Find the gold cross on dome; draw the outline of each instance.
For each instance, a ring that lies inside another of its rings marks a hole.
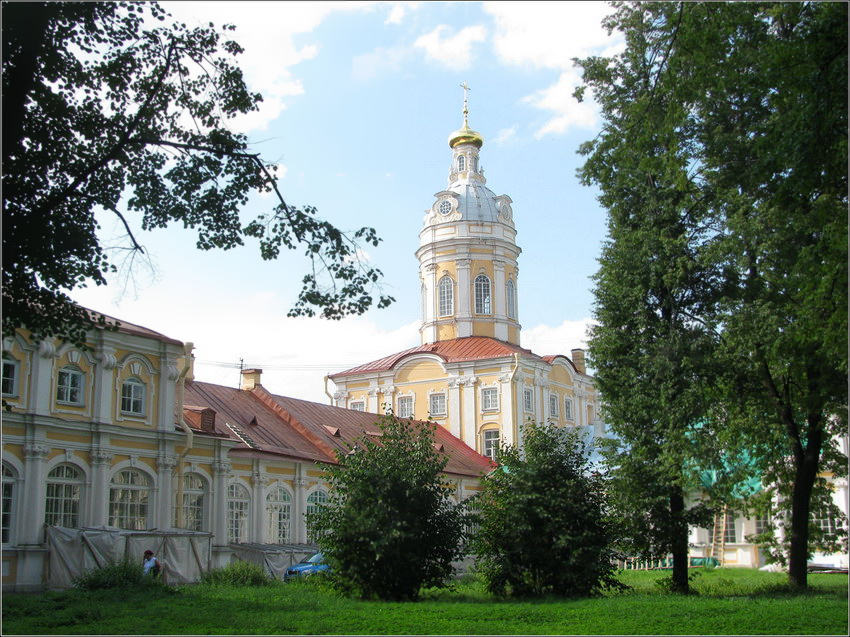
[[[468,92],[471,90],[466,81],[463,81],[460,85],[464,90],[464,106],[463,108],[464,126],[468,128]]]

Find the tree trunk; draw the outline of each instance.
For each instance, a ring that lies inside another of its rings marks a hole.
[[[671,550],[673,558],[672,585],[673,592],[684,594],[689,593],[688,569],[688,528],[684,520],[685,505],[683,493],[680,487],[674,485],[671,489],[670,497],[671,527]]]
[[[795,476],[792,496],[790,549],[789,558],[789,583],[793,588],[806,589],[810,508],[811,497],[815,480],[817,476],[823,435],[821,426],[822,420],[819,416],[809,419],[809,433],[806,447],[800,455],[795,456]]]

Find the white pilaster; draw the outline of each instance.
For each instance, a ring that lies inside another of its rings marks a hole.
[[[293,528],[292,536],[295,543],[304,543],[306,540],[306,529],[304,515],[306,503],[305,498],[305,487],[304,472],[302,463],[296,463],[295,468],[294,491],[293,514],[293,518],[292,522]]]
[[[227,523],[227,483],[232,470],[232,466],[230,462],[219,460],[213,463],[214,483],[214,488],[213,499],[214,503],[213,516],[214,523],[213,530],[214,534],[213,543],[218,546],[228,546]]]
[[[465,443],[472,448],[476,449],[477,420],[476,415],[476,386],[478,379],[474,376],[465,376],[460,378],[460,383],[463,387],[463,408],[461,425],[462,438]]]
[[[252,499],[253,505],[249,535],[250,541],[261,543],[266,541],[264,535],[263,522],[265,515],[265,503],[263,491],[264,475],[261,470],[259,459],[253,459],[252,476]]]
[[[20,533],[18,537],[18,544],[41,544],[43,540],[42,534],[44,521],[44,500],[43,491],[45,487],[45,463],[49,449],[47,445],[37,442],[28,442],[23,447],[25,460],[24,465],[24,471],[23,492],[21,501],[25,505],[19,509],[21,513],[21,522],[18,526]]]
[[[367,411],[371,413],[379,413],[378,407],[378,395],[379,391],[376,385],[373,385],[368,391]]]
[[[107,511],[109,491],[109,471],[113,457],[110,451],[97,446],[90,453],[92,468],[92,483],[90,505],[89,504],[90,518],[89,523],[93,526],[100,526],[108,524]]]
[[[171,454],[161,453],[157,458],[157,480],[159,487],[159,497],[156,505],[157,509],[156,514],[155,526],[160,529],[173,527],[172,514],[172,508],[174,504],[174,495],[176,490],[173,486],[173,476],[172,472],[177,463],[177,458]]]
[[[457,336],[461,337],[472,336],[471,300],[470,298],[471,292],[470,273],[471,261],[465,258],[456,260],[457,278],[458,276],[457,287],[456,311],[457,329]]]
[[[450,376],[447,382],[448,386],[447,404],[448,414],[448,427],[450,432],[457,438],[461,438],[461,409],[460,386],[459,377],[455,376]]]
[[[506,445],[513,445],[515,440],[514,431],[514,420],[513,416],[514,412],[513,387],[512,376],[511,372],[503,374],[500,378],[500,408],[501,412],[500,437],[500,441]]]

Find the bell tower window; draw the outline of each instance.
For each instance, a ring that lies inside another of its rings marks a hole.
[[[478,157],[476,156],[477,157],[473,157],[471,161],[472,165],[472,170],[476,172],[478,172]]]
[[[475,310],[476,314],[491,314],[491,287],[490,280],[486,275],[482,274],[477,276],[474,283],[475,293]]]
[[[517,315],[516,312],[516,302],[515,287],[513,281],[509,279],[506,285],[507,307],[507,311],[509,318],[515,319]]]
[[[458,171],[462,171],[466,170],[466,158],[462,155],[458,157],[457,166],[458,164]]]
[[[439,293],[439,317],[450,316],[454,313],[453,302],[453,281],[447,274],[440,279],[438,287]]]

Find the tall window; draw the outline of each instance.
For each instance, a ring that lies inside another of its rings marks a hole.
[[[516,304],[515,287],[513,282],[510,278],[506,285],[507,307],[507,312],[509,317],[515,319],[517,315],[516,310]]]
[[[523,394],[523,404],[525,412],[532,412],[534,407],[533,403],[534,401],[534,396],[533,389],[529,388],[525,388]]]
[[[491,288],[489,279],[486,275],[482,274],[477,276],[474,282],[475,296],[475,312],[478,314],[491,314]]]
[[[458,171],[464,171],[466,168],[466,163],[465,157],[462,155],[458,157]]]
[[[453,280],[447,275],[441,278],[438,285],[439,307],[439,316],[449,316],[454,313],[453,304]]]
[[[205,479],[197,473],[188,473],[183,476],[183,485],[182,494],[176,494],[175,521],[175,526],[194,531],[202,531],[204,526],[204,513],[206,496]],[[182,520],[177,518],[178,511],[182,516]]]
[[[413,418],[413,396],[402,396],[398,398],[398,412],[397,416],[403,418]]]
[[[282,486],[278,485],[269,492],[266,498],[266,508],[267,526],[266,541],[270,543],[279,544],[285,544],[289,542],[289,533],[291,514],[291,498],[287,490]]]
[[[573,420],[572,401],[570,398],[564,398],[564,415],[565,419],[569,420]]]
[[[305,514],[315,513],[325,506],[328,500],[328,495],[324,490],[318,489],[310,494],[307,498],[307,502]],[[309,543],[315,542],[316,534],[310,529],[308,524],[307,533],[307,539]]]
[[[18,371],[18,362],[11,358],[4,357],[2,360],[2,395],[17,395]]]
[[[10,543],[12,539],[11,533],[15,500],[15,485],[16,475],[11,468],[4,463],[2,466],[2,544]]]
[[[483,432],[483,455],[495,460],[497,450],[499,443],[499,430],[488,430]]]
[[[242,485],[233,483],[228,488],[227,515],[228,541],[232,543],[238,543],[247,541],[247,532],[250,502],[250,496],[247,489]]]
[[[45,518],[45,524],[48,525],[75,528],[79,528],[81,494],[83,482],[83,474],[78,468],[67,464],[60,464],[49,472],[47,478]]]
[[[737,538],[735,522],[735,513],[732,511],[727,511],[725,519],[725,528],[724,543],[733,543],[737,542]]]
[[[431,416],[442,416],[446,414],[446,397],[444,393],[436,393],[430,395],[429,403]]]
[[[822,532],[832,534],[836,533],[836,521],[829,511],[815,511],[813,515],[812,522],[815,526],[819,528]]]
[[[769,518],[766,516],[760,516],[755,519],[755,533],[760,534],[764,533],[768,530],[769,526]]]
[[[56,400],[60,403],[75,405],[82,405],[84,392],[84,375],[80,369],[73,367],[66,367],[58,371]]]
[[[473,156],[471,162],[472,166],[472,170],[477,172],[478,170],[478,157]]]
[[[498,401],[498,388],[484,388],[481,393],[482,401],[482,410],[488,411],[489,410],[498,410],[499,406]]]
[[[150,504],[151,487],[149,479],[139,471],[134,469],[127,469],[119,472],[112,478],[109,501],[109,525],[120,528],[135,530],[143,530],[147,528],[148,508]]]
[[[551,418],[559,418],[559,402],[557,394],[550,393],[549,398],[549,414]]]
[[[145,391],[145,385],[139,380],[135,378],[129,378],[122,384],[121,405],[122,412],[135,415],[144,415]]]

